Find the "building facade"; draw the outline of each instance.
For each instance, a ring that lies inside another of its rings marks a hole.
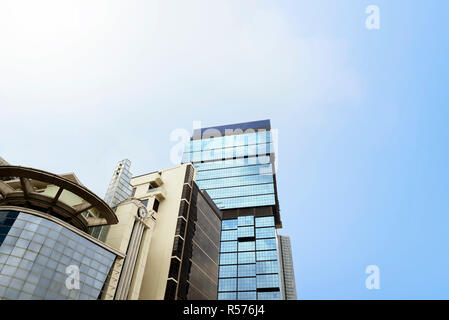
[[[295,278],[293,265],[292,252],[290,237],[278,235],[278,239],[280,255],[282,281],[284,289],[285,300],[297,300],[297,294]]]
[[[0,165],[0,300],[5,299],[13,300],[20,299],[67,299],[88,300],[101,298],[103,289],[112,269],[119,269],[124,257],[123,254],[89,235],[87,230],[91,227],[118,223],[116,215],[106,203],[82,185],[74,174],[58,175],[32,168],[4,165]],[[73,272],[72,286],[67,286],[67,278]]]
[[[126,200],[131,196],[132,190],[130,183],[132,175],[130,171],[131,161],[127,159],[118,162],[115,169],[112,177],[109,184],[105,197],[105,201],[111,208],[115,208],[119,204]],[[107,234],[109,230],[109,226],[102,226],[100,227],[94,227],[90,228],[89,233],[96,238],[100,239],[101,241],[105,241]]]
[[[220,250],[218,299],[285,299],[281,276],[281,262],[276,229],[282,227],[279,211],[279,204],[276,185],[274,136],[269,120],[264,120],[195,130],[191,139],[184,152],[182,162],[187,163],[191,162],[198,171],[196,179],[199,188],[206,191],[223,213],[223,217]]]
[[[188,163],[180,166],[131,178],[132,197],[117,206],[116,211],[119,221],[118,225],[111,226],[106,239],[106,243],[127,255],[120,276],[114,280],[117,291],[107,293],[106,299],[130,299],[173,300],[217,299],[219,249],[222,214],[207,194],[201,192],[194,181],[195,169]]]

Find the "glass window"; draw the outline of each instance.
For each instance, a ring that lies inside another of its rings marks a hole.
[[[221,232],[221,239],[222,241],[231,240],[237,240],[237,230],[225,230]]]
[[[238,263],[241,264],[250,263],[254,263],[255,261],[255,253],[253,252],[239,252],[238,255]]]
[[[238,276],[240,277],[244,277],[255,276],[256,274],[256,265],[254,264],[241,264],[239,265],[238,266]]]
[[[232,219],[230,220],[223,220],[222,223],[222,230],[226,230],[237,229],[237,219]]]
[[[279,272],[278,261],[258,261],[256,264],[257,275],[258,274],[264,274],[277,273]]]
[[[219,277],[222,278],[233,277],[237,277],[237,265],[224,265],[219,267]]]
[[[220,265],[226,265],[233,264],[237,264],[237,253],[223,253],[221,254],[220,255]]]
[[[278,257],[277,252],[276,250],[269,250],[267,251],[256,251],[257,257],[257,261],[275,260],[277,260]]]
[[[256,300],[256,293],[255,291],[249,292],[238,292],[238,300]]]
[[[238,217],[238,227],[247,226],[253,226],[254,224],[254,217],[252,216],[242,216]]]
[[[218,300],[236,300],[236,293],[234,292],[222,292],[218,293]]]
[[[255,251],[255,241],[239,241],[238,244],[238,251]]]
[[[227,279],[219,279],[219,284],[218,289],[220,292],[227,291],[236,291],[236,285],[237,283],[236,278],[231,278]]]
[[[239,197],[260,195],[269,194],[274,194],[274,187],[272,183],[267,183],[265,184],[261,184],[246,186],[239,186],[224,188],[215,188],[207,189],[208,193],[212,199],[228,198],[233,197]]]
[[[261,300],[280,300],[281,298],[280,291],[274,291],[272,292],[258,292],[258,299]]]
[[[248,226],[250,227],[239,227],[238,230],[238,236],[239,238],[250,237],[254,237],[254,227],[252,226]]]
[[[257,239],[266,238],[274,238],[275,236],[275,228],[273,227],[266,227],[264,228],[256,228],[256,237]]]
[[[229,198],[212,198],[219,209],[226,209],[239,208],[259,206],[266,205],[275,205],[275,198],[273,193],[268,195],[260,195],[243,197]],[[200,189],[205,189],[208,191],[205,187]]]
[[[279,287],[279,275],[277,274],[273,274],[275,275],[257,275],[257,288],[275,288]]]
[[[238,291],[245,291],[256,290],[256,278],[254,277],[250,277],[248,278],[238,278]]]
[[[265,227],[274,226],[274,217],[270,216],[266,217],[258,217],[255,219],[255,223],[256,227]]]
[[[267,239],[257,239],[256,242],[256,246],[257,250],[266,250],[275,249],[277,248],[276,243],[276,239],[274,238],[269,238]]]
[[[65,281],[67,277],[66,270],[67,265],[74,264],[74,249],[83,253],[80,257],[82,263],[78,262],[82,278],[84,273],[95,275],[97,286],[88,290],[82,286],[77,292],[82,294],[87,299],[97,299],[110,268],[115,259],[115,255],[94,243],[54,222],[26,213],[16,213],[17,220],[14,221],[15,231],[12,227],[5,237],[5,242],[11,245],[3,243],[0,247],[0,261],[3,265],[0,269],[0,281],[5,289],[0,295],[0,300],[4,298],[15,299],[75,299],[79,296],[70,293],[65,286]],[[98,272],[91,264],[91,259],[96,253],[102,257],[105,272]],[[5,217],[4,213],[0,211],[0,217]],[[59,236],[53,235],[55,231]],[[12,236],[11,230],[16,236]]]
[[[237,250],[237,241],[224,241],[226,242],[221,242],[221,246],[220,251],[223,252],[236,252]]]

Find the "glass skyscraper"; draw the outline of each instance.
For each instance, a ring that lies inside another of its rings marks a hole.
[[[132,189],[130,183],[132,175],[130,171],[131,161],[127,159],[125,159],[118,162],[112,177],[105,196],[105,201],[111,208],[115,208],[119,204],[129,198],[132,194]],[[92,236],[101,240],[101,241],[105,241],[110,228],[110,226],[99,226],[90,228],[89,232]]]
[[[250,122],[195,130],[190,142],[186,147],[182,162],[192,162],[197,171],[196,182],[201,190],[205,190],[223,213],[219,268],[218,299],[283,299],[284,295],[280,274],[280,264],[276,228],[281,228],[278,199],[276,190],[275,157],[271,125],[269,120]]]

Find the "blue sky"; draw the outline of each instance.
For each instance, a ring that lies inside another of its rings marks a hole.
[[[138,174],[172,166],[170,151],[177,141],[170,141],[170,133],[177,129],[192,130],[192,120],[208,126],[270,118],[279,135],[278,188],[284,227],[279,233],[291,236],[299,299],[449,299],[448,216],[448,127],[448,35],[447,15],[449,4],[444,1],[222,1],[38,1],[1,1],[0,8],[0,104],[3,138],[0,144],[0,155],[12,163],[40,168],[54,172],[75,172],[84,184],[100,195],[104,194],[116,162],[126,157],[132,161],[132,172]],[[365,7],[376,4],[380,10],[380,30],[365,29]],[[373,264],[380,267],[380,290],[367,290],[365,268]]]

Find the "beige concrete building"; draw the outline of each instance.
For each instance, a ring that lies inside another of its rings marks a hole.
[[[221,213],[208,196],[200,191],[194,181],[195,170],[191,164],[185,164],[176,167],[131,178],[132,197],[117,206],[115,211],[120,223],[111,227],[106,238],[106,243],[127,255],[119,279],[112,277],[102,299],[216,299],[218,276],[218,264],[221,221]]]

